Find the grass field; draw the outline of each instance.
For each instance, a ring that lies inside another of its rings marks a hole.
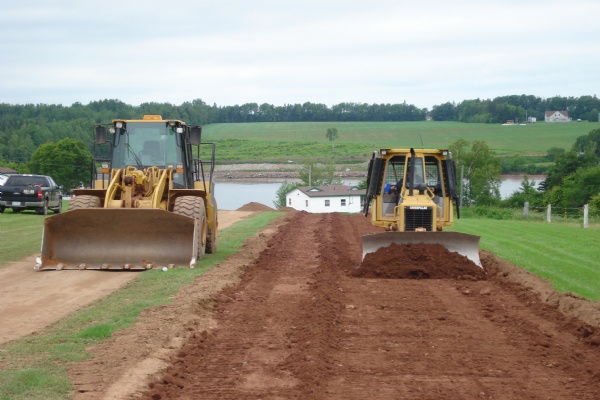
[[[570,149],[577,137],[587,135],[590,131],[600,128],[600,123],[580,122],[547,124],[543,123],[523,125],[505,126],[498,124],[468,124],[456,122],[442,122],[423,121],[419,122],[320,122],[211,124],[204,127],[204,139],[208,141],[226,142],[233,140],[241,151],[249,146],[238,142],[243,141],[256,142],[254,146],[266,147],[269,155],[279,154],[281,160],[294,159],[299,151],[289,146],[293,143],[313,146],[310,152],[315,158],[332,157],[332,143],[328,141],[325,134],[328,128],[336,128],[339,136],[334,142],[335,146],[334,157],[365,157],[363,152],[385,147],[408,148],[406,147],[446,148],[452,143],[459,139],[484,141],[493,151],[500,155],[522,155],[543,154],[551,147]],[[217,146],[217,153],[229,158],[230,149]],[[241,158],[246,158],[247,154],[237,155]],[[352,149],[349,153],[344,147]],[[267,147],[264,142],[270,142]]]
[[[452,229],[458,231],[481,236],[480,248],[491,252],[510,262],[542,277],[549,279],[556,290],[563,292],[572,292],[591,300],[600,300],[600,268],[598,268],[600,257],[600,226],[595,225],[585,229],[579,224],[567,223],[556,223],[467,218],[461,218]]]

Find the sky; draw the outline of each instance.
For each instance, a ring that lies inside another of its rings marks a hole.
[[[177,105],[197,99],[222,106],[250,103],[281,105],[309,102],[330,106],[344,102],[367,103],[406,103],[429,109],[442,103],[523,94],[541,97],[597,95],[600,89],[600,0],[451,1],[403,0],[229,0],[213,1],[196,0],[90,1],[68,0],[0,0],[0,104],[82,104],[105,99],[117,99],[134,106],[147,102],[166,102]]]

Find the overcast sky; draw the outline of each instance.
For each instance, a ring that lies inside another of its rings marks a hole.
[[[538,97],[596,95],[600,90],[600,1],[508,0],[501,1],[353,0],[231,0],[107,1],[67,0],[0,0],[0,103],[86,104],[94,100],[117,99],[134,106],[146,102],[168,102],[176,105],[196,99],[221,106],[254,102],[277,105],[310,102],[329,106],[343,102],[378,103],[408,103],[424,109],[440,103],[527,93]]]

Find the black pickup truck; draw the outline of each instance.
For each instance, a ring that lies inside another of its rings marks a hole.
[[[6,208],[12,208],[13,212],[19,212],[25,210],[36,210],[38,214],[46,215],[49,208],[56,214],[60,213],[62,205],[62,198],[61,189],[50,176],[25,174],[15,174],[9,176],[4,185],[0,186],[0,213],[4,212]]]

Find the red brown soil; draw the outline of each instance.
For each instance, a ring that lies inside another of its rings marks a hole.
[[[255,202],[250,202],[237,209],[237,211],[251,211],[255,212],[264,211],[274,211],[274,209],[261,203]]]
[[[600,399],[600,328],[558,311],[573,296],[563,295],[556,302],[546,301],[538,294],[547,283],[529,277],[533,283],[530,287],[515,281],[512,267],[488,253],[482,253],[482,262],[487,273],[487,280],[470,270],[473,278],[464,279],[465,271],[447,262],[449,255],[436,249],[430,252],[431,270],[429,279],[385,279],[353,276],[361,257],[360,235],[375,231],[363,215],[288,213],[255,261],[247,264],[239,283],[226,287],[211,299],[210,313],[213,323],[191,325],[180,348],[174,349],[164,371],[153,375],[145,391],[131,397],[145,399],[319,399],[407,398],[412,399]],[[590,302],[589,313],[598,314],[596,304]],[[446,269],[440,280],[433,269]],[[115,368],[119,358],[113,357],[110,367]],[[419,251],[399,249],[413,256]],[[123,350],[120,346],[114,350],[118,355]]]
[[[484,251],[479,254],[486,274],[484,278],[457,260],[453,268],[448,260],[455,256],[436,249],[419,263],[422,249],[391,249],[389,253],[404,252],[401,257],[428,268],[429,279],[393,279],[407,276],[391,274],[385,256],[380,263],[361,264],[361,235],[377,231],[363,215],[286,213],[248,241],[240,251],[184,288],[174,298],[171,304],[147,310],[133,328],[116,332],[111,339],[90,349],[93,358],[66,366],[77,390],[73,399],[407,399],[600,399],[600,305],[569,294],[556,293],[546,282]],[[368,275],[366,270],[389,274],[385,279]],[[354,276],[358,266],[365,269],[365,276]]]
[[[451,252],[441,245],[437,244],[432,245],[422,244],[393,244],[366,255],[360,267],[353,271],[353,276],[362,277],[407,279],[450,278],[458,279],[479,280],[487,278],[485,271],[467,258],[455,252]]]

